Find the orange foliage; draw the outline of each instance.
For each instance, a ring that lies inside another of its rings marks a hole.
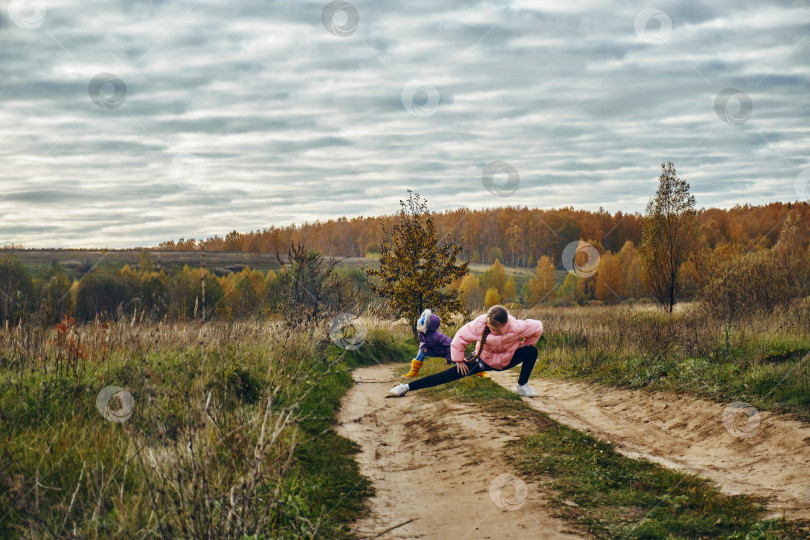
[[[460,240],[465,260],[485,260],[492,248],[499,248],[504,254],[503,264],[510,266],[527,266],[544,255],[557,262],[566,243],[580,239],[598,241],[604,250],[618,253],[628,240],[639,246],[643,216],[637,213],[576,210],[569,207],[557,209],[531,209],[527,207],[505,207],[479,210],[460,209],[434,214],[434,221],[439,238],[451,233]],[[378,246],[384,225],[389,231],[395,218],[390,216],[346,218],[270,228],[242,233],[233,230],[224,237],[216,236],[204,240],[184,239],[162,243],[159,248],[181,250],[204,248],[209,251],[230,251],[271,253],[284,252],[291,242],[303,242],[309,247],[324,253],[347,257],[363,257],[371,243]],[[775,244],[781,224],[788,214],[798,215],[805,224],[810,222],[810,206],[806,203],[775,203],[758,206],[747,205],[724,209],[702,209],[697,212],[701,246],[712,248],[721,243],[737,244],[746,249],[755,247],[770,248]]]
[[[49,343],[55,347],[58,351],[57,362],[57,366],[63,362],[75,373],[77,373],[79,362],[85,360],[89,357],[86,346],[82,343],[76,328],[77,324],[75,318],[71,317],[65,316],[63,320],[56,325],[57,336],[55,341],[49,339]]]

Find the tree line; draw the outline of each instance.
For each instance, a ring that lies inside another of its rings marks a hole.
[[[807,205],[788,207],[790,211],[774,223],[778,214],[773,214],[763,223],[747,223],[745,229],[749,231],[770,228],[754,242],[707,241],[706,224],[700,223],[688,182],[679,177],[672,162],[661,164],[658,189],[648,204],[643,221],[638,248],[630,239],[615,252],[592,240],[574,242],[568,257],[563,253],[560,261],[544,254],[537,262],[535,275],[520,285],[506,270],[497,257],[491,267],[479,276],[468,274],[452,282],[464,305],[471,309],[475,306],[489,306],[500,302],[534,306],[540,304],[583,304],[594,300],[609,304],[615,304],[645,298],[654,300],[671,311],[679,300],[699,300],[728,325],[745,315],[774,309],[810,294],[810,230],[804,216]],[[733,229],[735,238],[745,238],[741,224]],[[561,282],[556,276],[561,265],[568,271]],[[723,230],[728,230],[728,222],[724,222]]]
[[[208,250],[221,248],[274,249],[283,270],[265,273],[251,268],[218,276],[203,268],[186,267],[171,275],[155,269],[147,250],[142,253],[139,268],[95,270],[72,282],[59,264],[32,276],[18,258],[8,255],[0,260],[0,322],[13,324],[27,317],[50,325],[69,313],[86,322],[99,317],[147,317],[159,320],[237,319],[284,312],[287,319],[309,320],[353,306],[377,304],[381,311],[412,320],[427,306],[445,315],[505,302],[530,307],[540,304],[618,303],[649,297],[671,310],[677,301],[697,298],[729,327],[746,315],[774,309],[810,294],[810,235],[807,203],[738,207],[728,210],[697,210],[688,182],[678,177],[673,163],[662,162],[658,190],[650,200],[644,216],[568,210],[540,210],[520,208],[432,213],[418,194],[411,193],[397,214],[388,217],[347,219],[286,228],[286,264],[278,255],[282,228],[247,234],[230,233],[221,246],[216,238],[200,243],[161,244],[161,249],[195,246]],[[361,269],[338,265],[337,256],[357,255],[355,238],[369,239],[364,253],[381,264]],[[532,267],[532,277],[515,279],[503,265]],[[492,265],[480,275],[470,272],[470,264],[491,259]],[[333,244],[340,227],[349,227],[348,244]],[[260,244],[266,233],[273,242]]]
[[[329,260],[300,244],[288,245],[286,261],[279,272],[263,272],[249,267],[220,276],[205,268],[184,266],[181,270],[168,275],[164,270],[155,271],[149,251],[142,252],[139,267],[93,269],[79,279],[71,280],[62,266],[55,264],[33,275],[15,254],[0,258],[0,320],[5,327],[24,321],[48,325],[57,323],[65,317],[72,317],[83,322],[127,317],[136,320],[200,321],[213,319],[230,320],[263,317],[271,314],[284,313],[285,319],[304,323],[326,315],[333,315],[370,301],[370,293],[361,269],[338,265],[338,260]]]
[[[644,215],[637,213],[577,210],[568,207],[557,209],[532,209],[525,207],[504,207],[478,210],[463,209],[434,213],[433,222],[439,238],[453,235],[461,248],[460,259],[471,264],[492,264],[496,259],[508,266],[535,267],[542,256],[546,256],[558,263],[566,244],[580,239],[588,242],[604,252],[618,253],[629,240],[636,246],[641,244]],[[279,227],[272,227],[244,233],[233,231],[223,237],[215,236],[205,239],[182,239],[163,242],[157,248],[172,250],[195,250],[264,253],[282,252],[292,243],[301,243],[326,255],[341,257],[376,257],[379,252],[379,239],[382,229],[391,230],[400,217],[396,214],[387,216],[347,218]],[[804,224],[810,222],[810,206],[806,203],[785,203],[775,202],[762,205],[747,205],[724,209],[700,209],[695,211],[698,248],[730,244],[745,249],[772,247],[776,241],[780,225],[789,214],[799,216]]]
[[[510,275],[497,256],[490,268],[478,275],[469,272],[468,263],[458,259],[461,249],[454,237],[437,237],[434,219],[419,196],[411,192],[407,202],[403,200],[393,228],[386,230],[380,245],[380,268],[367,271],[370,276],[381,278],[382,283],[373,287],[374,291],[387,300],[395,315],[412,321],[423,307],[439,308],[444,313],[466,309],[473,312],[499,303],[518,304],[527,307],[550,303],[579,304],[595,300],[607,303],[619,303],[638,298],[650,298],[672,312],[676,302],[687,299],[696,300],[695,305],[725,326],[727,341],[733,327],[745,318],[792,306],[794,302],[806,301],[810,291],[810,249],[807,224],[799,212],[788,213],[751,247],[725,242],[711,246],[702,235],[689,183],[679,177],[672,161],[661,164],[658,189],[647,205],[638,248],[629,240],[615,253],[594,242],[575,240],[563,248],[559,265],[548,254],[540,257],[533,275],[519,287],[514,274]],[[560,263],[568,272],[559,284],[557,274]],[[768,240],[773,231],[779,231],[775,241]]]

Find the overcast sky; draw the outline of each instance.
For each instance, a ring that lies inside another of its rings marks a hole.
[[[625,1],[470,2],[441,0],[324,2],[292,1],[120,1],[15,0],[0,2],[0,245],[22,244],[28,247],[127,247],[343,216],[391,214],[408,187],[423,194],[432,210],[510,205],[641,211],[655,190],[662,160],[673,160],[680,176],[690,182],[699,207],[800,200],[810,197],[810,8],[806,1],[770,2]]]

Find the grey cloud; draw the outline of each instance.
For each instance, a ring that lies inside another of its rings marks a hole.
[[[6,168],[0,171],[0,231],[25,245],[142,245],[182,236],[201,236],[346,215],[393,213],[407,186],[423,193],[437,210],[467,205],[520,204],[639,211],[654,189],[660,161],[673,158],[703,206],[792,199],[794,176],[810,164],[805,153],[810,137],[805,128],[810,111],[805,95],[810,79],[809,56],[810,9],[801,1],[766,6],[753,2],[701,3],[689,0],[656,3],[674,21],[671,37],[660,45],[643,43],[634,32],[634,17],[645,6],[625,3],[556,6],[554,11],[510,8],[507,4],[469,4],[448,0],[397,3],[355,2],[361,20],[356,34],[344,39],[328,34],[319,21],[325,2],[248,1],[233,5],[210,1],[121,2],[54,6],[40,30],[22,30],[0,17],[0,97],[5,115],[0,119]],[[479,182],[482,167],[495,158],[511,162],[522,172],[517,196],[494,202]],[[125,103],[116,110],[101,110],[86,93],[90,78],[101,70],[117,74],[128,84]],[[742,125],[725,124],[714,111],[715,96],[729,86],[744,90],[755,104],[751,117]],[[413,117],[401,104],[402,89],[413,80],[436,86],[441,98],[436,112],[426,117]],[[169,165],[176,154],[197,154],[207,172],[190,190],[170,179]],[[59,213],[52,226],[44,229],[26,216]],[[757,28],[766,11],[773,28]]]
[[[41,204],[79,202],[84,200],[86,196],[80,193],[62,190],[43,190],[41,191],[31,191],[6,193],[3,197],[5,201]]]

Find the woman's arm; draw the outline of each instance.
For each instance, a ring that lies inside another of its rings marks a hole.
[[[517,333],[518,337],[523,339],[523,346],[528,346],[535,345],[543,333],[544,329],[541,320],[526,319],[516,322],[520,323]]]
[[[476,331],[478,324],[478,318],[466,324],[460,329],[456,333],[451,343],[451,358],[454,363],[463,362],[466,349],[469,344],[478,340],[481,333]]]

